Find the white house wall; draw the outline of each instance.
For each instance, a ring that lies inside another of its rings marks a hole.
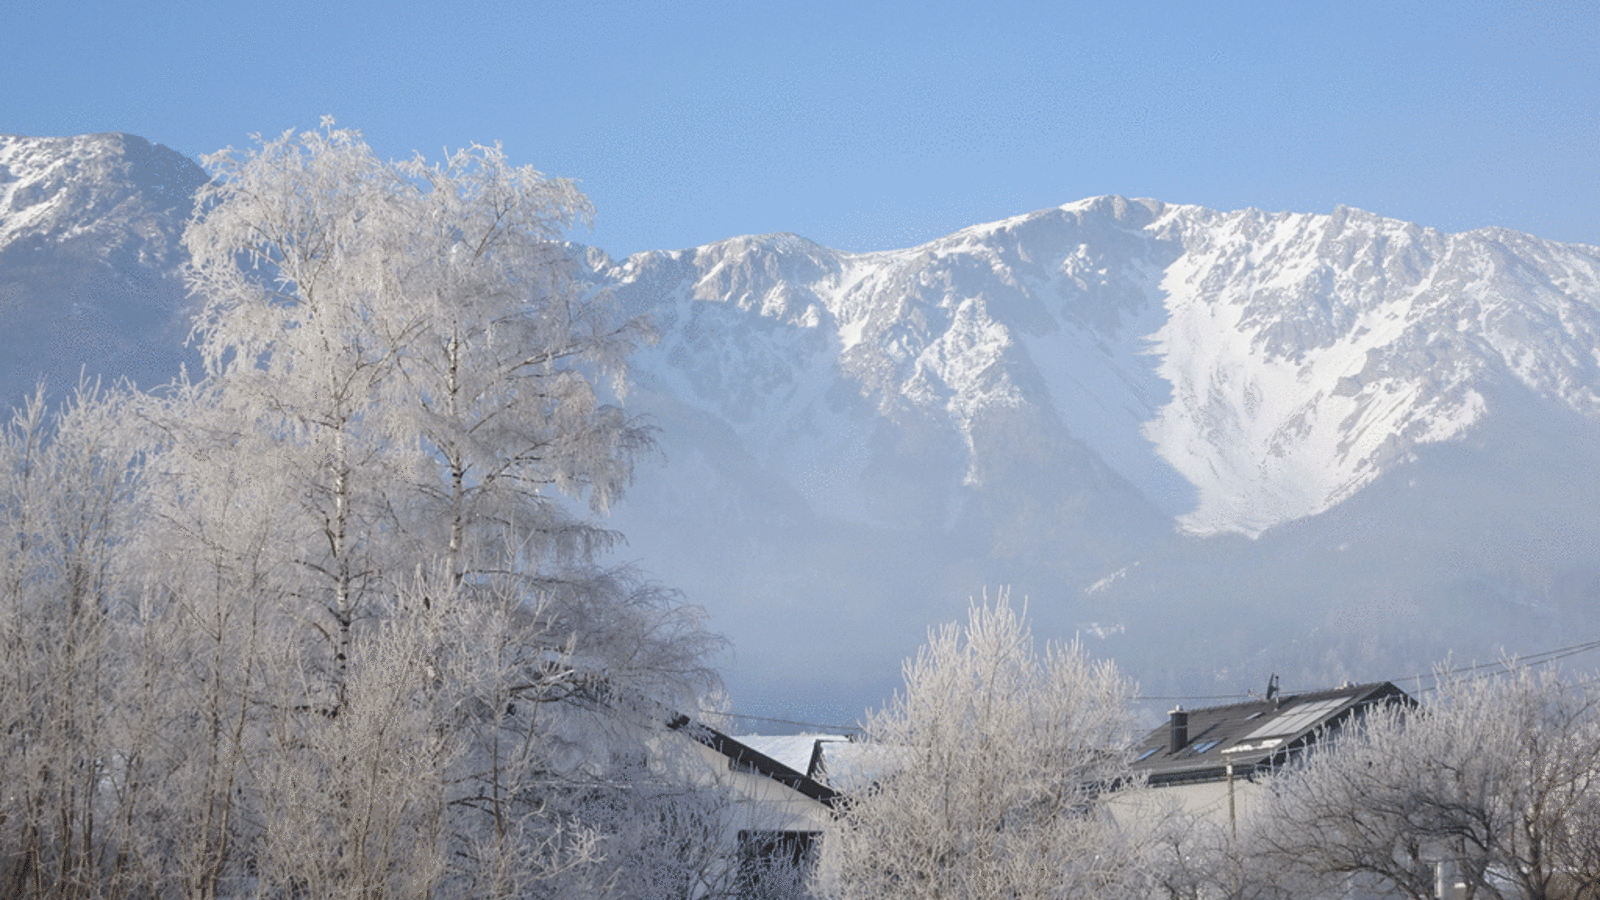
[[[1114,819],[1124,825],[1151,823],[1177,810],[1204,822],[1222,827],[1230,825],[1229,783],[1225,780],[1142,788],[1117,792],[1109,799],[1108,807]],[[1233,784],[1233,815],[1242,820],[1251,813],[1263,790],[1262,785],[1237,777]]]

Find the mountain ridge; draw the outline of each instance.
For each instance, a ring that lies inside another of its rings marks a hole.
[[[1553,644],[1600,624],[1594,472],[1598,250],[1491,229],[1453,235],[1347,208],[1330,215],[1231,211],[1105,196],[976,226],[918,247],[864,254],[834,252],[792,236],[750,237],[589,266],[629,311],[661,313],[663,341],[638,359],[646,410],[659,394],[725,426],[715,441],[740,445],[744,469],[795,487],[817,522],[810,530],[766,529],[749,499],[675,540],[651,532],[692,497],[656,503],[651,470],[622,526],[647,560],[723,609],[782,584],[783,631],[740,643],[852,647],[857,639],[821,624],[844,603],[922,611],[928,621],[960,615],[959,602],[1001,583],[1040,599],[1030,609],[1044,634],[1086,634],[1156,690],[1228,689],[1245,669],[1276,670],[1303,683],[1426,671],[1448,653],[1473,659]],[[751,539],[745,530],[796,549],[756,564],[705,549]],[[711,457],[667,412],[662,435],[675,459]],[[739,496],[739,480],[706,463],[689,479],[705,494]],[[839,583],[826,586],[809,565],[827,556]],[[844,548],[824,535],[864,528]],[[894,632],[908,653],[921,627]],[[700,556],[711,574],[675,561]],[[772,681],[794,680],[798,660]]]
[[[1484,414],[1471,378],[1507,372],[1593,416],[1597,407],[1595,356],[1580,351],[1597,333],[1592,296],[1600,282],[1600,254],[1582,245],[1560,245],[1490,229],[1455,236],[1345,208],[1329,216],[1214,211],[1110,196],[977,226],[916,248],[867,254],[837,253],[791,236],[739,238],[669,255],[647,254],[597,269],[614,290],[643,282],[678,302],[653,305],[630,296],[629,310],[663,312],[667,332],[683,323],[698,334],[708,313],[693,305],[717,298],[753,318],[813,331],[810,354],[834,345],[824,362],[837,364],[883,412],[902,399],[929,409],[944,403],[958,424],[980,408],[1015,406],[1030,395],[1063,410],[1079,400],[1118,422],[1110,427],[1082,408],[1071,427],[1153,498],[1183,492],[1162,466],[1140,465],[1129,449],[1148,439],[1164,462],[1205,495],[1183,524],[1200,535],[1233,530],[1248,534],[1330,508],[1416,444],[1450,438]],[[1098,269],[1083,240],[1071,256],[1059,245],[1087,227],[1085,213],[1100,216],[1096,247],[1104,259],[1106,212],[1127,241],[1143,245]],[[1544,357],[1524,350],[1529,330],[1554,323],[1565,340]],[[1463,323],[1443,321],[1469,297],[1483,323],[1464,340],[1450,340]],[[1560,276],[1528,281],[1525,261],[1506,247],[1510,238]],[[671,285],[647,271],[665,256],[693,276]],[[745,369],[775,375],[772,351]],[[727,381],[714,366],[693,373],[708,384]],[[1043,307],[1052,296],[1061,303],[1058,315]],[[724,409],[736,421],[751,411]]]

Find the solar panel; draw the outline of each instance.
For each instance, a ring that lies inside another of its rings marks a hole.
[[[1291,706],[1247,735],[1242,741],[1247,742],[1267,736],[1296,734],[1309,728],[1316,722],[1350,700],[1349,696],[1308,702]]]

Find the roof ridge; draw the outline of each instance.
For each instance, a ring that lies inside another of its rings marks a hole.
[[[1216,711],[1270,704],[1281,706],[1289,702],[1310,699],[1327,699],[1334,696],[1345,695],[1353,697],[1387,686],[1393,686],[1391,681],[1374,681],[1331,688],[1279,693],[1277,697],[1270,699],[1252,694],[1250,699],[1234,703],[1188,709],[1184,711],[1192,714],[1209,711]]]

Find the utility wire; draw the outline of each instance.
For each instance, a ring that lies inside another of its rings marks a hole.
[[[1541,666],[1582,653],[1600,649],[1600,640],[1596,640],[1515,657],[1463,667],[1445,666],[1432,673],[1393,677],[1385,680],[1395,683],[1411,681],[1415,683],[1418,692],[1435,690],[1440,677],[1457,676],[1465,673],[1480,672],[1472,678],[1490,677],[1508,672],[1519,666],[1530,667]],[[1430,687],[1423,687],[1422,682],[1426,679],[1431,679],[1436,683]],[[1283,691],[1285,695],[1295,692]],[[1500,671],[1481,671],[1490,669]]]
[[[1443,670],[1444,675],[1454,675],[1490,669],[1509,671],[1511,666],[1539,666],[1600,648],[1600,639],[1497,661],[1462,667],[1448,667]],[[793,720],[702,709],[701,714],[723,716],[736,719],[768,722],[834,732],[863,732],[860,726],[812,723]],[[1246,692],[1221,695],[1136,695],[1129,699],[1134,702],[1167,702],[1228,700],[1247,701],[1254,695]],[[1424,679],[1438,680],[1441,673],[1433,673],[1386,678],[1390,683],[1415,682],[1418,693],[1437,689],[1437,685],[1425,688],[1421,685]],[[1280,695],[1285,696],[1307,692],[1302,690],[1283,690]],[[1491,677],[1502,672],[1484,672],[1473,677]]]
[[[1600,640],[1596,640],[1491,662],[1462,667],[1451,666],[1444,669],[1444,674],[1453,675],[1489,669],[1507,670],[1510,665],[1539,666],[1582,653],[1600,649]],[[1129,699],[1133,701],[1204,701],[1227,700],[1245,701],[1251,698],[1252,694],[1245,692],[1221,695],[1137,695]],[[1423,679],[1438,679],[1439,673],[1424,674],[1392,677],[1385,680],[1395,683],[1416,681],[1419,691],[1434,689],[1421,687]],[[1280,695],[1287,696],[1308,691],[1294,689],[1283,689]],[[1478,677],[1488,677],[1499,672],[1487,672]]]
[[[857,726],[834,725],[813,723],[777,718],[740,714],[722,711],[700,709],[701,714],[713,716],[721,716],[743,720],[749,720],[778,723],[834,732],[860,732],[864,729]]]
[[[1137,695],[1130,698],[1132,702],[1151,701],[1180,701],[1203,700],[1246,700],[1251,696],[1247,693],[1239,694],[1217,695]]]

